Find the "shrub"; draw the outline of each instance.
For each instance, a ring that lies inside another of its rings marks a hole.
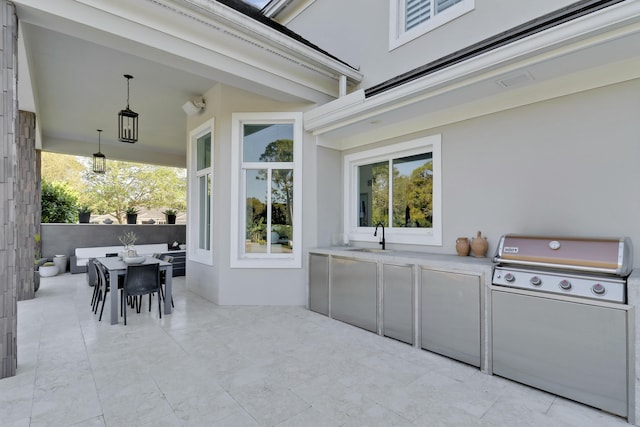
[[[75,223],[77,220],[77,213],[78,197],[71,189],[64,184],[54,182],[50,183],[43,179],[42,181],[41,200],[42,211],[41,212],[41,223]]]

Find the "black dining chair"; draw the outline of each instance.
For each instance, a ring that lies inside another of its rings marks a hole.
[[[161,295],[163,301],[165,297],[164,287],[166,286],[166,270],[160,272],[160,275]],[[164,255],[161,259],[166,262],[171,263],[173,263],[174,257],[169,255]],[[173,296],[171,296],[171,303],[172,307],[176,307],[174,305]]]
[[[165,297],[166,275],[166,270],[160,270],[160,296],[162,301],[164,301]],[[174,258],[173,256],[167,255],[154,254],[153,257],[169,263],[173,262]],[[153,294],[149,294],[149,306],[151,307],[152,298]],[[173,297],[172,295],[171,299],[171,303],[172,307],[175,307]]]
[[[101,321],[107,294],[108,294],[110,287],[109,281],[105,274],[103,269],[101,265],[96,262],[93,263],[97,280],[98,291],[97,296],[95,303],[94,310],[94,314],[97,313],[99,303],[102,301],[102,304],[99,317],[99,321]]]
[[[98,267],[95,262],[94,258],[88,259],[87,268],[88,266],[87,272],[89,279],[90,286],[94,286],[93,293],[91,302],[92,310],[95,314],[96,310],[96,306],[98,302],[98,298],[100,293],[100,278],[98,274]]]
[[[99,321],[101,321],[107,297],[107,295],[110,291],[110,282],[105,271],[103,266],[95,261],[94,263],[98,280],[97,282],[99,287],[98,296],[96,300],[94,310],[94,315],[97,311],[97,306],[101,300],[102,302],[101,308],[100,310]],[[123,287],[121,284],[120,280],[118,280],[118,288],[121,292],[120,293],[120,300],[121,314],[124,310],[124,307],[123,300],[124,302]]]
[[[159,265],[155,262],[154,264],[128,265],[124,281],[123,299],[130,297],[136,298],[148,294],[161,291],[160,284]],[[127,311],[125,304],[124,309],[124,324],[127,325]],[[159,317],[162,318],[160,297],[158,303]],[[140,303],[136,312],[140,313]]]

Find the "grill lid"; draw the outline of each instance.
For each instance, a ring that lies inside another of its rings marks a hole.
[[[624,276],[628,275],[632,269],[633,256],[632,245],[630,238],[587,238],[531,236],[508,234],[501,237],[494,260],[496,263],[567,269]]]

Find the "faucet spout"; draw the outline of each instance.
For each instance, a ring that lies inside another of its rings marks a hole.
[[[374,237],[377,236],[378,227],[381,227],[382,229],[382,238],[379,243],[381,246],[382,244],[382,249],[385,250],[385,244],[386,246],[385,238],[384,223],[383,225],[380,221],[376,226],[374,233]]]

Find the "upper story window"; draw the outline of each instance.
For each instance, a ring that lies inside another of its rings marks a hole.
[[[189,218],[188,225],[189,259],[208,264],[212,264],[213,260],[211,243],[212,239],[212,229],[211,225],[213,193],[213,146],[212,141],[213,119],[190,133],[189,156],[189,171],[190,175],[189,184]]]
[[[475,0],[390,0],[390,50],[400,46],[474,9],[475,5]]]
[[[289,113],[272,113],[256,114],[233,114],[232,211],[231,266],[247,268],[301,268],[301,164],[302,132],[300,115]]]
[[[411,141],[348,155],[344,157],[345,191],[345,228],[350,240],[375,242],[378,238],[373,235],[376,225],[381,224],[387,229],[385,237],[388,243],[395,243],[425,245],[442,245],[441,218],[441,201],[440,136],[436,135]]]

